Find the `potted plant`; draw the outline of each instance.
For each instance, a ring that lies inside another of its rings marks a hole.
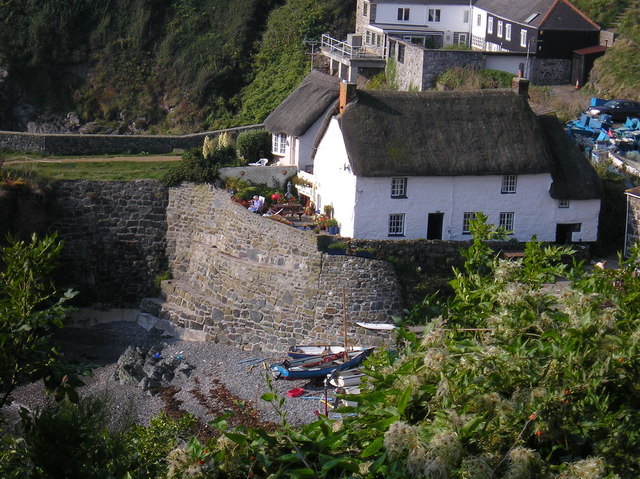
[[[346,254],[347,244],[346,242],[336,242],[328,245],[327,248],[326,253],[330,255],[344,255]]]
[[[326,220],[325,224],[327,228],[329,234],[335,235],[339,233],[339,228],[337,220],[333,218],[330,218]]]

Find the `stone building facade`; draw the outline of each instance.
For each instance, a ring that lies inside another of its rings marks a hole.
[[[625,236],[624,255],[629,256],[631,248],[640,242],[640,187],[636,187],[626,191],[627,205],[627,216]]]

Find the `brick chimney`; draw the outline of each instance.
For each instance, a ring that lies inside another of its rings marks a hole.
[[[526,101],[528,101],[529,80],[525,79],[521,77],[514,77],[512,80],[512,90],[522,97]]]
[[[356,98],[357,94],[356,84],[354,83],[340,82],[339,91],[339,114],[343,113],[345,109],[347,104],[352,101]]]

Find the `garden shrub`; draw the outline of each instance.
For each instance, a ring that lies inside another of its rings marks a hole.
[[[236,141],[236,149],[239,157],[240,157],[246,162],[254,162],[263,157],[269,157],[271,149],[271,134],[265,130],[251,130],[240,133]]]

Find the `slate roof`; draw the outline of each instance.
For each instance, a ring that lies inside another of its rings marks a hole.
[[[503,18],[534,27],[544,26],[546,28],[568,30],[600,30],[599,26],[571,4],[563,0],[476,0],[474,6]],[[526,22],[529,16],[539,13],[532,21]]]
[[[550,194],[555,198],[570,199],[599,198],[601,194],[599,178],[591,166],[572,143],[555,117],[539,117],[534,114],[525,100],[511,90],[479,90],[481,91],[422,92],[358,91],[356,100],[350,103],[343,114],[336,117],[342,131],[352,171],[356,176],[375,177],[408,176],[467,176],[551,173],[554,181]]]
[[[415,4],[424,5],[428,3],[424,0],[370,0],[370,3],[375,4]],[[469,0],[439,0],[435,2],[432,2],[434,6],[443,5],[469,5]]]
[[[340,80],[336,77],[312,70],[303,80],[300,84],[264,121],[265,128],[272,133],[284,133],[294,136],[301,136],[320,118],[324,115],[328,108],[337,100],[339,93],[339,84]]]

